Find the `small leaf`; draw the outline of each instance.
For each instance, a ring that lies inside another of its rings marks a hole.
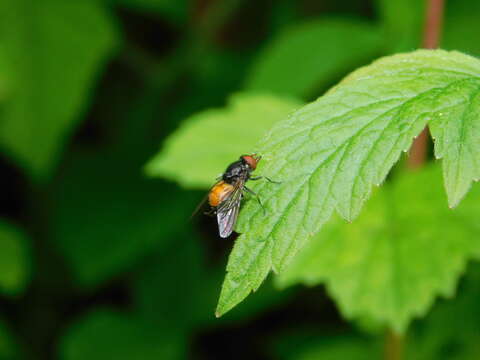
[[[177,181],[186,188],[209,188],[217,176],[223,172],[226,166],[243,154],[252,152],[260,137],[279,120],[283,118],[291,111],[301,104],[296,101],[267,95],[238,94],[231,98],[227,108],[221,109],[208,110],[195,115],[183,122],[179,130],[167,139],[163,150],[148,163],[146,169],[148,174],[152,176],[160,176]]]
[[[258,152],[265,157],[257,171],[281,182],[281,186],[259,181],[251,186],[263,198],[268,217],[255,201],[246,202],[240,216],[237,230],[242,234],[237,240],[231,255],[217,310],[217,316],[225,313],[258,287],[271,269],[280,273],[310,237],[315,234],[335,210],[344,218],[351,221],[358,215],[363,204],[370,194],[372,185],[381,183],[402,152],[408,150],[414,137],[430,122],[438,143],[436,153],[445,157],[445,182],[450,205],[455,205],[464,194],[473,179],[478,178],[480,151],[474,151],[480,145],[480,131],[476,131],[480,116],[475,117],[480,108],[477,97],[480,86],[480,60],[456,52],[421,50],[384,58],[351,74],[324,96],[297,111],[285,121],[279,122],[258,147]]]
[[[358,65],[362,64],[371,59],[380,52],[382,41],[378,28],[360,20],[339,18],[337,19],[319,19],[299,24],[279,34],[259,56],[250,73],[246,86],[248,90],[261,91],[267,91],[282,95],[288,95],[302,97],[308,97],[312,95],[312,91],[326,86],[338,76]]]
[[[81,360],[88,359],[92,360],[115,359],[120,360],[141,359],[146,360],[169,359],[180,359],[184,357],[186,347],[184,334],[175,333],[174,329],[161,329],[152,327],[134,315],[130,315],[109,309],[95,309],[72,326],[67,332],[61,343],[60,350],[60,358],[64,360]]]
[[[24,233],[16,227],[0,219],[0,292],[11,295],[15,295],[23,291],[27,283],[30,271],[30,255],[28,239]]]
[[[472,205],[476,207],[475,213],[480,212],[480,187],[472,191],[459,209],[453,212],[446,206],[441,183],[441,175],[436,166],[419,173],[407,174],[381,189],[374,195],[358,219],[351,225],[338,220],[331,222],[304,248],[278,280],[283,286],[301,281],[309,285],[325,284],[346,318],[357,318],[366,316],[381,324],[387,325],[400,332],[404,331],[414,316],[422,316],[431,308],[436,295],[453,296],[458,277],[463,273],[466,263],[479,246],[477,220],[471,221],[468,215]]]
[[[114,28],[107,14],[98,1],[74,1],[52,0],[35,1],[23,0],[0,0],[0,46],[4,52],[6,66],[4,70],[8,76],[8,97],[4,105],[0,127],[0,145],[34,178],[41,179],[48,176],[59,157],[60,151],[75,125],[80,119],[97,73],[116,42]]]

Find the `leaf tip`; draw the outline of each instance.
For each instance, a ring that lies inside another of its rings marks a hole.
[[[219,318],[223,316],[228,310],[229,309],[225,310],[224,305],[223,307],[221,303],[218,303],[214,314],[216,318]]]
[[[469,191],[469,186],[465,188],[454,192],[449,192],[447,188],[448,207],[451,209],[455,209],[453,208],[457,207],[460,202],[465,196],[468,191]]]

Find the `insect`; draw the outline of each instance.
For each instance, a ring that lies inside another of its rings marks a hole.
[[[263,178],[263,176],[251,177],[251,173],[256,169],[258,163],[262,157],[255,154],[251,155],[243,155],[236,161],[230,164],[218,180],[219,180],[210,190],[208,194],[208,200],[211,210],[206,214],[216,214],[220,237],[225,238],[229,236],[232,232],[237,219],[241,202],[244,192],[250,193],[256,197],[260,205],[264,208],[262,203],[257,194],[244,185],[249,180],[258,180]],[[264,178],[273,183],[278,183],[266,177]]]

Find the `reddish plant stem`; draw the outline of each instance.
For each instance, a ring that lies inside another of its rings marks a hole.
[[[443,20],[444,4],[444,0],[425,0],[427,5],[425,17],[425,22],[422,45],[425,49],[436,49],[439,45]],[[427,150],[429,132],[427,126],[414,141],[410,150],[410,155],[407,162],[407,166],[412,169],[422,167],[425,162]],[[385,341],[385,351],[384,358],[387,360],[402,360],[403,354],[404,340],[402,336],[396,333],[391,330],[387,330]]]
[[[428,49],[436,49],[439,45],[443,22],[444,0],[427,0],[427,4],[426,19],[424,27],[424,33],[422,47]]]
[[[396,333],[391,330],[388,330],[385,335],[385,351],[384,358],[387,360],[401,360],[403,356],[403,337]]]
[[[413,169],[417,169],[423,166],[426,158],[429,133],[427,126],[422,131],[417,138],[415,138],[413,142],[409,152],[409,156],[407,160],[407,164],[408,168]]]
[[[444,0],[426,0],[426,5],[427,5],[422,46],[427,49],[434,49],[438,47],[440,39],[443,21],[444,4]],[[421,167],[425,163],[428,141],[428,128],[425,128],[421,133],[414,141],[411,147],[407,164],[409,168],[414,169]]]

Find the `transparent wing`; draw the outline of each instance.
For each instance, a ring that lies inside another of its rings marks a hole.
[[[219,205],[216,211],[217,213],[217,220],[219,229],[219,233],[222,238],[228,237],[232,232],[235,225],[237,219],[242,198],[243,192],[244,180],[238,180],[232,192],[228,198]]]

